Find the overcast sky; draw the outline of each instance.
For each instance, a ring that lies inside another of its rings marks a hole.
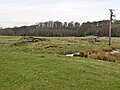
[[[37,22],[41,22],[53,20],[54,21],[58,20],[63,22],[66,21],[77,21],[83,23],[81,22],[94,21],[106,19],[109,19],[109,13],[108,9],[111,8],[116,9],[115,14],[117,15],[116,19],[120,19],[120,0],[0,0],[0,27],[9,27],[18,26],[35,24]]]

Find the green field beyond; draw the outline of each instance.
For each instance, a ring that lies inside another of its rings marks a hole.
[[[82,39],[79,37],[40,37],[48,39],[47,41],[35,42],[21,44],[14,46],[13,43],[17,41],[20,37],[0,36],[0,90],[120,90],[120,63],[103,61],[99,60],[92,59],[79,57],[67,57],[64,55],[79,52],[80,50],[99,49],[108,45],[108,44],[109,43],[104,40],[100,42],[92,43]],[[113,43],[113,46],[120,49],[120,43]],[[118,39],[120,38],[116,38],[114,39]]]

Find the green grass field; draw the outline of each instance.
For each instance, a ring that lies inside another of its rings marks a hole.
[[[49,37],[41,37],[47,39],[50,41],[46,41],[34,43],[27,43],[14,46],[11,44],[13,43],[21,37],[0,36],[0,90],[120,90],[120,63],[109,62],[101,61],[93,59],[77,57],[66,57],[65,55],[70,53],[79,52],[80,50],[97,49],[107,46],[108,43],[106,41],[102,42],[91,43],[80,39],[81,38],[69,37],[53,37],[55,38]],[[115,43],[112,45],[120,49],[120,43]]]

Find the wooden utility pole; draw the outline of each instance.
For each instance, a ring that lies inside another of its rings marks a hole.
[[[110,17],[109,28],[109,45],[111,45],[111,38],[112,26],[112,21],[113,19],[111,18],[116,16],[114,15],[113,14],[114,9],[113,11],[113,9],[109,9],[110,13]]]

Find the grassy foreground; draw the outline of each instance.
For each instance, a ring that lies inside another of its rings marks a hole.
[[[4,36],[0,37],[1,42],[0,45],[0,90],[119,90],[120,88],[120,63],[107,62],[94,60],[95,59],[91,59],[76,57],[66,57],[65,55],[66,53],[79,52],[79,50],[91,49],[96,48],[100,49],[104,46],[107,46],[107,42],[98,42],[94,44],[86,41],[81,41],[80,38],[46,38],[50,40],[49,41],[34,43],[29,43],[16,46],[11,46],[11,44],[15,41],[21,37],[2,37]],[[120,44],[114,45],[119,48],[120,48]]]

